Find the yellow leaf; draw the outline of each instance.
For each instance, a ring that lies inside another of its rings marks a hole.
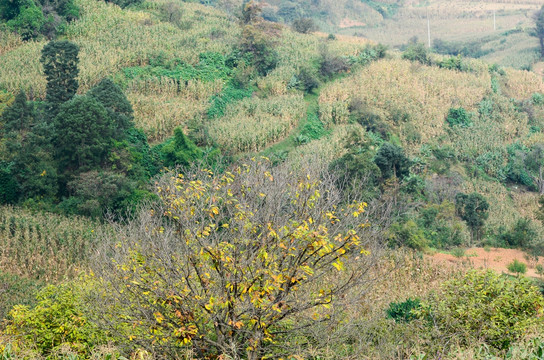
[[[341,271],[345,269],[343,263],[339,260],[337,260],[337,262],[331,264],[339,271]]]

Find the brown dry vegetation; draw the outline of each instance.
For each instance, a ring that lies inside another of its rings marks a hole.
[[[68,217],[59,215],[39,213],[3,205],[0,209],[0,269],[5,272],[29,278],[37,279],[47,282],[54,282],[74,277],[80,270],[92,250],[94,233],[103,226],[88,219],[79,217]]]
[[[282,139],[297,125],[299,120],[305,115],[305,104],[301,95],[288,95],[265,99],[253,98],[245,99],[228,107],[223,118],[214,120],[209,129],[210,136],[223,149],[231,153],[250,152],[257,152],[269,145]]]
[[[410,122],[421,135],[421,142],[425,143],[438,136],[444,134],[444,118],[451,106],[462,106],[470,110],[474,110],[476,105],[487,93],[490,76],[482,65],[475,73],[454,72],[434,67],[421,66],[402,60],[383,60],[372,64],[346,79],[332,84],[325,87],[320,96],[320,119],[329,126],[348,122],[350,102],[358,100],[372,111],[377,112],[393,126],[392,115],[400,111],[409,114]]]

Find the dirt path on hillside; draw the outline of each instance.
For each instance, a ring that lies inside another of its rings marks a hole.
[[[527,271],[526,276],[537,277],[541,277],[536,272],[535,267],[538,263],[533,259],[529,258],[527,254],[520,250],[511,249],[493,248],[488,249],[480,248],[470,248],[465,251],[465,256],[459,258],[449,254],[437,253],[429,257],[434,261],[446,264],[465,264],[474,268],[491,269],[499,272],[508,273],[507,266],[515,260],[517,260],[527,265]],[[544,266],[544,258],[540,257],[538,262]]]

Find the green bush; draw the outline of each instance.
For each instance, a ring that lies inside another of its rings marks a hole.
[[[5,333],[14,337],[22,343],[25,348],[37,348],[42,354],[47,355],[62,345],[66,345],[79,353],[87,354],[94,345],[106,342],[106,335],[98,330],[88,319],[84,302],[82,298],[83,289],[77,286],[67,285],[49,285],[38,293],[36,306],[32,307],[24,305],[17,305],[9,312],[12,319],[7,322]]]
[[[422,319],[429,319],[431,324],[438,330],[441,338],[446,337],[465,345],[482,341],[498,349],[506,349],[513,342],[520,339],[534,325],[542,326],[543,320],[544,299],[537,289],[530,280],[523,278],[514,279],[502,276],[491,270],[485,271],[470,270],[463,278],[455,278],[444,283],[439,291],[434,293],[426,300],[422,302],[421,310],[413,311]]]
[[[509,272],[514,273],[518,275],[523,274],[525,274],[527,270],[527,268],[526,264],[521,262],[516,259],[512,262],[513,263],[508,264],[507,268]]]
[[[544,94],[538,93],[534,93],[531,98],[533,105],[541,106],[544,105]]]
[[[417,250],[422,250],[428,247],[429,243],[425,236],[424,231],[413,220],[409,220],[402,224],[396,223],[392,225],[390,229],[388,238],[390,246],[395,247],[405,246]]]
[[[451,250],[451,254],[457,258],[461,258],[465,256],[465,249],[460,247],[458,247]]]
[[[179,82],[186,82],[190,80],[199,80],[205,82],[211,82],[220,79],[227,80],[233,71],[227,64],[227,59],[221,54],[213,52],[207,52],[199,54],[199,61],[196,65],[189,64],[178,59],[168,61],[160,54],[153,58],[149,59],[149,65],[145,66],[127,67],[122,70],[124,77],[128,80],[137,79],[141,80],[167,78],[175,80]]]
[[[316,112],[311,112],[309,111],[307,115],[307,121],[301,130],[301,135],[305,136],[310,140],[315,140],[321,138],[326,132],[325,128],[323,124],[319,118]]]
[[[304,34],[312,33],[313,32],[318,30],[318,28],[316,24],[312,18],[301,18],[293,21],[292,26],[294,31]]]
[[[411,162],[406,156],[403,148],[399,146],[386,142],[381,146],[376,155],[374,161],[381,171],[384,179],[395,177],[402,180],[409,175]]]
[[[423,43],[414,43],[409,45],[402,55],[402,58],[407,60],[420,62],[422,64],[427,65],[431,65],[431,60],[428,53],[427,49]]]
[[[203,151],[190,140],[183,132],[181,128],[176,128],[174,131],[174,137],[166,141],[160,148],[161,157],[165,166],[172,168],[176,166],[189,166],[195,161],[203,157]]]
[[[319,71],[321,76],[326,79],[329,79],[335,75],[349,70],[350,65],[345,57],[341,57],[333,54],[329,52],[328,48],[324,47],[320,50],[321,57]]]
[[[41,9],[31,0],[28,0],[25,4],[20,7],[20,11],[17,17],[7,22],[8,28],[15,32],[19,33],[24,40],[28,40],[36,38],[39,35],[42,28],[45,23],[45,19]]]
[[[384,58],[387,52],[387,45],[379,44],[374,46],[368,45],[354,56],[349,56],[348,60],[351,65],[359,65],[364,66],[368,64],[373,61]]]
[[[418,317],[411,310],[420,309],[421,303],[420,299],[416,298],[409,298],[403,302],[394,302],[390,303],[388,308],[386,311],[388,317],[392,319],[396,322],[408,322]]]
[[[298,89],[307,93],[310,93],[320,85],[319,78],[318,80],[317,72],[314,68],[308,67],[302,67],[296,76],[297,79]]]
[[[443,68],[451,70],[456,70],[461,71],[462,69],[462,60],[460,56],[456,56],[458,57],[450,57],[439,62],[438,63],[439,68]]]
[[[446,120],[451,127],[459,126],[464,128],[468,127],[472,125],[472,121],[471,116],[464,108],[460,107],[458,108],[450,108]]]
[[[505,231],[499,232],[498,239],[500,245],[506,247],[516,248],[520,248],[524,249],[528,248],[534,239],[538,238],[538,233],[534,227],[530,219],[524,218],[519,218],[516,222],[511,229]]]
[[[35,297],[37,292],[45,285],[42,281],[14,275],[0,271],[0,283],[2,287],[0,298],[0,319],[5,319],[12,307],[16,305],[31,305],[35,303]]]

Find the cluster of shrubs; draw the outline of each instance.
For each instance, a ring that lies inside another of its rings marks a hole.
[[[44,47],[41,59],[48,82],[45,102],[28,101],[24,91],[18,94],[12,104],[5,108],[0,118],[4,125],[0,134],[2,143],[6,150],[0,160],[0,202],[18,204],[22,203],[32,207],[98,217],[107,209],[114,211],[122,211],[133,206],[150,195],[147,186],[150,178],[158,173],[162,167],[185,166],[204,156],[204,152],[200,149],[178,128],[173,139],[152,148],[141,130],[134,128],[132,107],[120,88],[109,79],[104,79],[84,95],[77,95],[78,47],[67,41],[53,41]]]
[[[353,68],[359,66],[364,66],[373,61],[384,58],[386,54],[387,47],[381,44],[375,45],[369,45],[362,49],[355,55],[345,57],[332,54],[328,49],[327,44],[323,44],[320,50],[320,57],[316,63],[312,66],[308,65],[300,68],[297,74],[290,80],[289,87],[298,89],[305,92],[310,93],[319,86],[322,82],[331,80],[335,77],[349,71]]]
[[[72,0],[62,0],[58,1],[42,0],[37,1],[31,0],[0,0],[0,30],[4,29],[19,34],[23,40],[31,40],[44,36],[49,39],[54,38],[58,33],[62,33],[67,23],[76,19],[79,15],[79,10]]]
[[[398,327],[406,327],[422,335],[434,349],[427,349],[427,351],[437,350],[444,355],[450,346],[468,347],[484,343],[491,354],[506,354],[511,346],[524,338],[531,329],[542,325],[542,308],[544,298],[532,281],[524,277],[514,278],[498,274],[491,270],[484,271],[472,270],[465,275],[457,277],[445,282],[439,290],[422,299],[410,298],[402,302],[392,302],[386,312],[387,316],[395,321]],[[533,354],[527,354],[527,358],[537,358],[537,354],[543,350],[537,348]]]

